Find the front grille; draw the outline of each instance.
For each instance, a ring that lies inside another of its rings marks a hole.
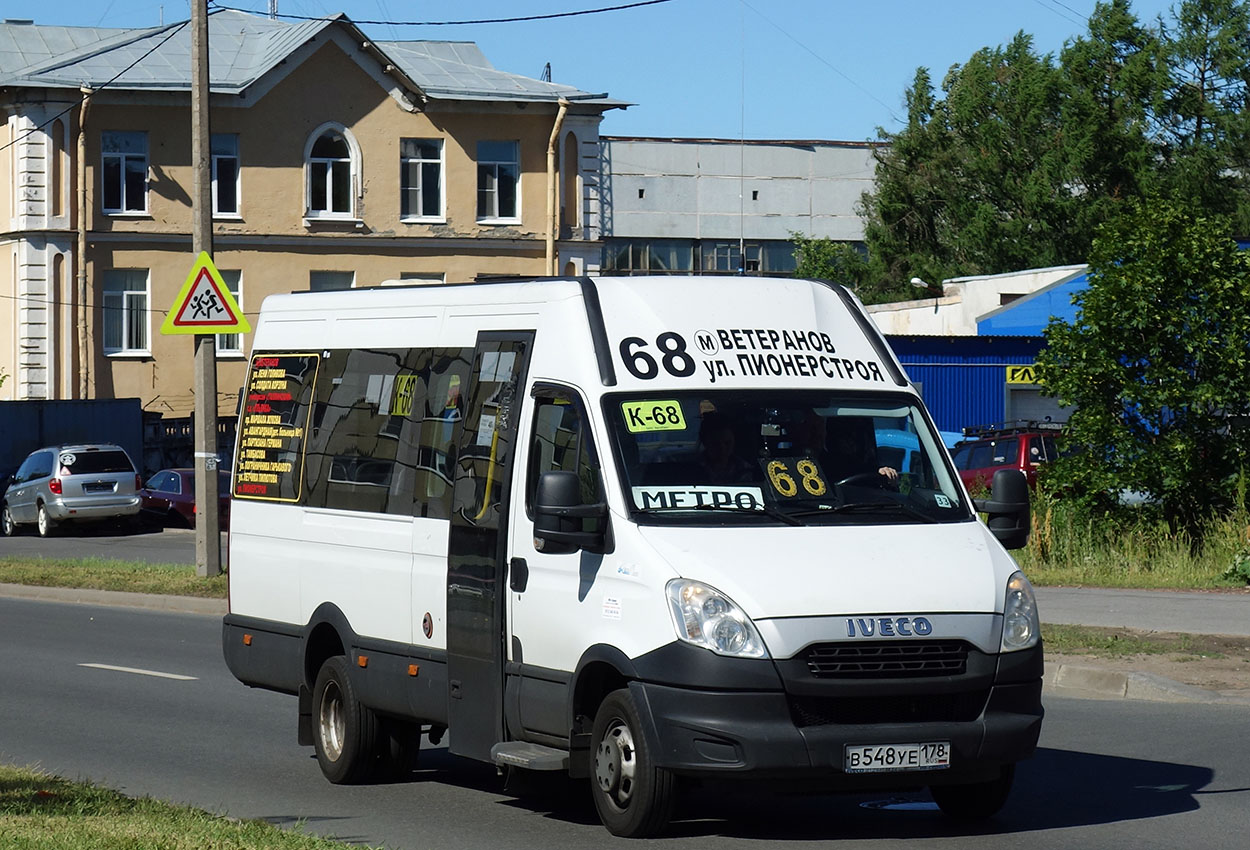
[[[830,697],[792,696],[789,700],[791,712],[796,726],[805,727],[841,724],[965,722],[976,720],[981,715],[989,696],[989,689],[959,694],[935,694],[880,697]]]
[[[901,642],[849,643],[818,644],[808,648],[803,656],[811,676],[818,678],[901,678],[962,675],[965,671],[969,646],[962,641],[903,641]]]

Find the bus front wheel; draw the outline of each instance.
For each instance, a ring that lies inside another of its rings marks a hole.
[[[621,689],[608,695],[597,712],[592,734],[591,773],[592,792],[597,811],[604,825],[612,834],[623,837],[643,837],[657,834],[665,828],[671,815],[675,793],[675,777],[667,770],[657,767],[644,735],[637,708],[628,690]]]

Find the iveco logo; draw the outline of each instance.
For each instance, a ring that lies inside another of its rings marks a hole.
[[[878,618],[846,618],[847,637],[896,636],[925,636],[932,633],[933,627],[930,621],[923,617],[882,617]]]

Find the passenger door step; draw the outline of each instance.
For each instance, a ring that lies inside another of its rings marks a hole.
[[[526,769],[551,771],[567,770],[569,757],[567,751],[533,743],[521,742],[503,742],[494,744],[491,750],[491,757],[494,765],[518,767]]]

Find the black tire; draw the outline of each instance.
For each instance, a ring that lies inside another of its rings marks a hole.
[[[952,818],[963,821],[984,820],[996,814],[1006,802],[1012,787],[1014,778],[1015,765],[1007,765],[1001,768],[1000,776],[996,779],[984,782],[960,785],[934,786],[930,788],[931,795],[943,813]]]
[[[590,770],[592,793],[598,814],[609,832],[620,837],[645,837],[659,834],[667,825],[672,813],[677,781],[672,773],[656,766],[645,737],[634,700],[627,690],[621,689],[609,694],[598,710],[593,728]]]
[[[317,676],[313,691],[313,721],[314,745],[319,766],[327,779],[333,784],[356,784],[366,782],[375,777],[379,753],[379,722],[373,711],[358,701],[349,673],[350,669],[345,656],[333,656],[324,662]]]
[[[37,507],[37,517],[36,526],[39,536],[43,538],[48,538],[56,535],[58,523],[48,514],[44,504],[40,502]]]
[[[2,509],[0,509],[0,531],[5,537],[14,536],[18,533],[18,525],[13,519],[7,503],[4,503]]]
[[[383,719],[380,723],[380,734],[375,775],[379,780],[398,781],[405,779],[417,769],[419,760],[421,732],[421,725],[390,719]]]

